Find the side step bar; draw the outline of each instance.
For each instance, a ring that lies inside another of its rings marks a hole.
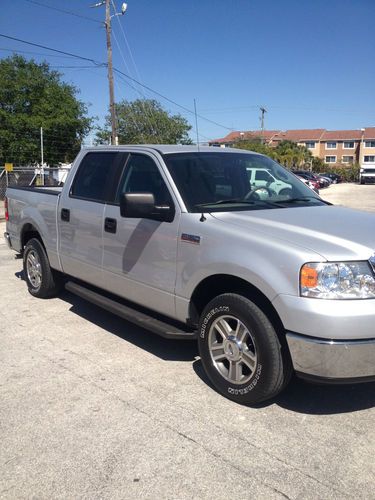
[[[168,339],[197,339],[197,331],[186,331],[174,325],[148,315],[144,313],[98,293],[76,283],[69,280],[64,286],[68,291],[128,321]]]

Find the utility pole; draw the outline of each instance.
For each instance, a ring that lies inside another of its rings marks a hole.
[[[44,128],[40,127],[40,136],[41,154],[41,166],[43,169],[44,161],[44,155],[43,138],[43,129]]]
[[[261,106],[260,108],[261,116],[260,118],[261,122],[261,142],[264,143],[264,116],[267,111],[265,108]]]
[[[110,4],[110,0],[105,0],[106,10],[106,18],[105,22],[106,32],[107,49],[108,67],[109,92],[110,102],[111,126],[111,144],[116,146],[118,142],[117,133],[117,128],[114,95],[113,71],[112,58],[111,33],[111,23]]]
[[[105,17],[106,39],[107,49],[108,71],[109,91],[110,104],[111,126],[111,145],[118,145],[116,112],[115,107],[114,90],[113,71],[112,56],[111,33],[111,18],[118,15],[123,15],[127,8],[127,4],[125,3],[122,4],[121,12],[115,14],[111,16],[110,4],[111,0],[103,0],[91,6],[92,7],[97,7],[105,5],[106,14]]]
[[[40,127],[40,136],[41,154],[41,161],[40,178],[40,182],[43,186],[44,184],[44,153],[43,134],[43,129],[44,128]]]

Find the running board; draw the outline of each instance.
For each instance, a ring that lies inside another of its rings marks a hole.
[[[197,331],[186,331],[174,325],[148,315],[144,313],[98,293],[76,283],[71,281],[65,283],[65,288],[70,292],[130,322],[159,335],[165,338],[172,339],[197,339]]]

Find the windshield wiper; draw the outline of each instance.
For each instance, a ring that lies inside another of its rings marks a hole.
[[[194,206],[199,207],[204,207],[214,205],[218,205],[230,203],[234,203],[249,204],[253,205],[256,201],[248,200],[242,200],[238,198],[235,198],[231,199],[224,199],[216,201],[205,203],[199,203]]]
[[[323,203],[329,205],[331,205],[332,204],[320,198],[318,198],[314,196],[307,196],[303,197],[300,197],[290,198],[279,202],[285,204],[291,203],[290,204],[294,203],[303,202],[309,202],[313,200],[315,200]]]
[[[220,205],[225,204],[234,204],[232,203],[241,204],[246,204],[256,206],[260,204],[261,205],[277,207],[281,208],[285,208],[283,205],[276,202],[265,200],[257,199],[259,200],[247,200],[236,198],[232,198],[234,199],[227,199],[219,200],[215,202],[205,203],[200,203],[195,205],[195,207],[204,207]]]

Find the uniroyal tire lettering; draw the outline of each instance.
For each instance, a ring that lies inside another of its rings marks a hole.
[[[203,320],[200,333],[200,338],[204,338],[206,330],[207,325],[212,316],[215,314],[223,312],[229,312],[229,307],[227,306],[220,306],[210,310]]]
[[[228,387],[228,393],[234,395],[243,395],[248,393],[252,390],[254,389],[257,384],[261,374],[262,369],[262,365],[260,364],[259,364],[256,371],[255,375],[250,384],[244,388],[239,389],[235,389],[232,387]]]

